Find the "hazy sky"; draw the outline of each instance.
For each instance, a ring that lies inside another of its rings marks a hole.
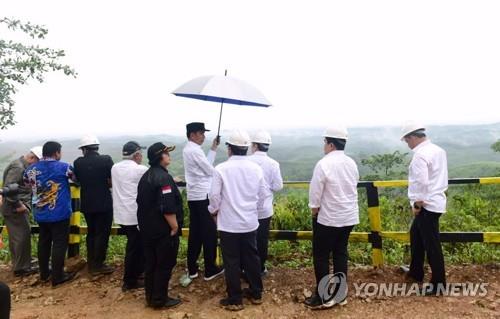
[[[170,92],[189,79],[202,75],[223,74],[226,67],[230,75],[246,80],[260,89],[274,106],[268,109],[234,106],[225,107],[223,128],[280,128],[314,126],[322,127],[333,121],[343,121],[349,126],[398,125],[411,117],[431,124],[500,122],[500,1],[257,1],[186,1],[43,1],[1,0],[0,16],[13,17],[45,25],[50,29],[45,45],[66,50],[66,59],[79,73],[77,80],[58,74],[49,75],[45,83],[21,87],[15,98],[18,125],[0,133],[0,138],[70,136],[91,132],[102,135],[163,133],[170,134],[183,132],[185,123],[192,121],[205,121],[208,127],[217,128],[218,104],[175,97]],[[1,38],[12,38],[12,34],[1,28]]]

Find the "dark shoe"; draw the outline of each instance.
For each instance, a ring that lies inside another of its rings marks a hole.
[[[166,308],[172,308],[177,306],[181,304],[182,303],[180,299],[176,299],[168,297],[167,301],[165,303],[161,304],[156,304],[148,302],[147,305],[147,306],[158,310]]]
[[[50,281],[51,279],[51,275],[50,273],[47,275],[40,275],[40,280],[42,283],[46,283]]]
[[[39,270],[38,267],[31,267],[27,269],[23,269],[15,271],[14,272],[14,276],[17,277],[24,277],[32,275],[38,273]]]
[[[244,307],[242,303],[231,303],[228,298],[223,298],[225,299],[221,299],[219,303],[225,310],[234,311],[239,311],[244,309]]]
[[[98,268],[94,268],[90,270],[90,274],[94,276],[101,275],[107,275],[113,273],[115,270],[115,268],[104,264],[104,265]]]
[[[122,291],[124,292],[132,290],[140,289],[145,287],[145,285],[143,281],[139,281],[134,284],[128,284],[124,283],[122,286]]]
[[[224,274],[224,268],[219,268],[214,272],[216,273],[206,273],[204,277],[205,282],[206,281],[209,281],[214,279]]]
[[[404,277],[406,282],[409,283],[415,283],[422,284],[423,282],[423,280],[419,280],[414,277],[413,276],[410,272],[406,273]]]
[[[251,290],[250,288],[244,288],[242,292],[243,297],[249,299],[251,303],[255,305],[259,305],[263,303],[262,297],[259,293],[259,295],[254,294]]]
[[[268,269],[267,268],[263,268],[265,269],[261,271],[261,277],[266,277],[268,274]]]
[[[323,300],[316,294],[314,294],[314,295],[308,298],[304,301],[305,306],[313,310],[319,310],[332,308],[335,304],[335,302],[333,299],[327,302],[323,302]],[[347,304],[347,300],[345,298],[343,301],[338,304],[343,305]]]
[[[66,271],[63,275],[62,279],[58,281],[52,281],[52,287],[56,287],[68,282],[69,282],[75,279],[77,273],[66,273]]]
[[[179,299],[177,299],[168,297],[168,299],[165,304],[164,307],[166,308],[170,308],[175,307],[181,304],[183,302]]]

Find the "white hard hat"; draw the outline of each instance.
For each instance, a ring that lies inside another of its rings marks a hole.
[[[91,134],[89,134],[84,136],[83,136],[80,141],[80,145],[78,147],[80,150],[82,147],[94,145],[99,145],[100,143],[96,136]]]
[[[41,146],[36,146],[30,149],[31,154],[32,152],[38,159],[42,159],[43,155],[43,147]]]
[[[335,138],[339,139],[343,139],[347,140],[348,138],[348,133],[346,127],[342,125],[338,124],[337,125],[331,126],[326,129],[323,135],[323,137]]]
[[[401,133],[401,140],[404,140],[404,137],[409,134],[416,131],[421,130],[425,130],[425,126],[421,123],[413,121],[408,121],[402,126]]]
[[[259,131],[252,134],[251,138],[251,142],[253,143],[268,144],[272,144],[272,142],[271,137],[269,133],[265,131]]]
[[[250,146],[250,138],[247,132],[242,130],[236,130],[231,133],[231,134],[229,138],[226,143],[230,144],[235,146],[246,147]]]

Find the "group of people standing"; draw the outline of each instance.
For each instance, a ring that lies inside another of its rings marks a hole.
[[[41,281],[51,281],[54,287],[73,279],[76,274],[64,272],[64,258],[67,250],[71,210],[70,180],[81,186],[81,208],[88,226],[86,241],[88,269],[91,275],[109,274],[115,269],[105,263],[109,237],[113,220],[120,226],[127,239],[123,283],[123,291],[145,287],[147,305],[154,308],[177,306],[182,301],[168,296],[168,285],[176,263],[183,220],[183,200],[174,178],[169,174],[170,154],[176,147],[157,142],[147,149],[149,168],[142,164],[144,147],[133,141],[127,142],[122,149],[123,161],[114,164],[110,156],[98,154],[99,142],[95,136],[85,136],[79,146],[83,155],[71,165],[61,161],[61,144],[49,141],[12,163],[4,172],[4,184],[19,183],[23,189],[18,197],[7,197],[1,208],[9,231],[14,274],[19,277],[39,272]],[[187,143],[182,153],[184,163],[189,219],[186,285],[200,275],[198,260],[202,250],[204,261],[203,278],[208,281],[225,275],[227,297],[219,301],[222,307],[235,311],[243,309],[243,298],[254,304],[261,304],[268,249],[269,230],[273,212],[273,193],[282,189],[283,183],[279,163],[269,157],[267,153],[272,143],[270,134],[261,130],[251,136],[243,130],[232,131],[226,142],[228,159],[214,167],[220,137],[215,138],[206,155],[202,148],[207,130],[202,122],[186,124]],[[355,161],[343,153],[349,136],[345,127],[338,124],[327,129],[323,135],[325,156],[316,164],[310,185],[309,198],[313,228],[313,257],[317,288],[304,304],[313,309],[323,309],[346,303],[346,298],[325,300],[319,289],[320,281],[330,274],[330,259],[333,258],[333,272],[347,275],[349,234],[359,221],[357,186],[360,177]],[[403,130],[402,138],[415,153],[409,168],[409,198],[415,217],[410,231],[412,261],[407,277],[421,283],[424,275],[424,260],[426,253],[432,270],[431,284],[445,284],[444,263],[439,236],[439,218],[446,208],[447,170],[446,153],[427,139],[424,126],[410,122]],[[31,257],[29,215],[30,210],[40,227],[38,246],[38,270]],[[218,236],[222,251],[223,267],[216,264]],[[248,288],[241,288],[241,277],[249,283]]]

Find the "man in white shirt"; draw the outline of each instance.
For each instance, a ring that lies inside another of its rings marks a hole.
[[[112,167],[111,171],[112,181],[112,187],[113,209],[115,223],[120,225],[127,238],[124,266],[124,272],[122,290],[128,290],[135,289],[145,286],[139,282],[139,278],[144,272],[144,256],[141,235],[138,228],[137,209],[137,202],[136,204],[138,184],[142,176],[149,169],[145,166],[141,165],[143,157],[141,150],[146,148],[141,146],[136,141],[129,141],[123,147],[122,152],[123,160]]]
[[[408,122],[403,128],[401,140],[407,143],[409,148],[413,150],[414,154],[409,167],[409,179],[408,194],[413,213],[415,216],[410,229],[411,259],[410,269],[407,276],[418,282],[422,282],[424,277],[424,263],[426,254],[432,273],[431,284],[426,294],[431,295],[439,294],[438,285],[446,283],[444,259],[440,240],[439,225],[439,219],[446,210],[446,192],[448,185],[447,157],[445,151],[427,139],[424,125],[412,122]]]
[[[203,246],[204,266],[204,279],[207,281],[214,279],[223,274],[224,269],[216,266],[217,233],[216,226],[208,211],[208,195],[214,170],[213,165],[216,155],[216,151],[219,143],[217,137],[213,141],[212,146],[207,155],[205,155],[201,147],[205,140],[205,132],[210,131],[205,128],[204,123],[196,122],[186,124],[187,135],[188,141],[183,150],[183,157],[185,173],[185,177],[187,185],[187,197],[190,214],[187,259],[188,274],[190,279],[198,278],[198,265],[197,261]]]
[[[252,145],[252,151],[253,155],[248,158],[256,163],[262,168],[266,185],[266,190],[263,208],[258,213],[259,223],[259,227],[257,231],[257,246],[261,263],[261,274],[264,275],[268,272],[265,265],[268,255],[268,245],[270,224],[273,214],[273,192],[277,192],[283,188],[283,182],[280,170],[280,166],[278,162],[267,155],[269,147],[272,142],[270,134],[264,131],[259,131],[252,135],[251,139]]]
[[[254,304],[261,304],[263,287],[260,271],[260,260],[258,255],[256,238],[259,225],[258,218],[258,213],[262,208],[265,196],[266,188],[263,171],[258,165],[248,160],[247,153],[250,142],[250,138],[246,132],[238,130],[233,132],[227,142],[229,159],[225,162],[218,165],[215,169],[211,190],[209,196],[210,204],[208,208],[216,221],[220,236],[223,259],[225,267],[225,277],[228,297],[221,300],[220,304],[228,310],[237,311],[243,309],[242,297],[248,298]],[[245,271],[249,286],[242,291],[240,282],[241,266]]]
[[[325,156],[316,164],[310,185],[309,194],[309,204],[313,219],[313,260],[317,287],[313,296],[305,300],[305,305],[312,309],[323,309],[332,307],[336,304],[346,305],[346,290],[340,291],[334,295],[325,292],[326,287],[321,285],[322,279],[330,275],[330,256],[333,255],[333,273],[347,278],[348,262],[348,240],[353,227],[359,223],[359,214],[357,185],[359,181],[359,175],[356,163],[349,157],[345,155],[344,150],[348,136],[346,128],[341,125],[337,125],[327,129],[324,134],[324,150]]]

